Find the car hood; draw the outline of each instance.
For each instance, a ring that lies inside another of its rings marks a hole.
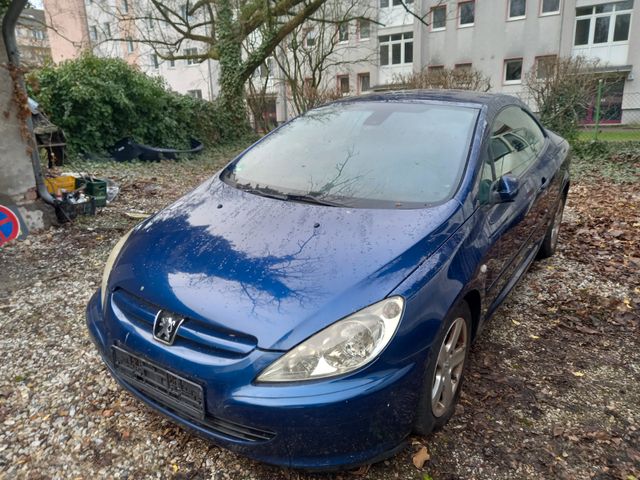
[[[262,349],[286,350],[335,321],[385,297],[458,228],[462,221],[459,205],[455,199],[435,207],[420,209],[354,209],[307,204],[262,197],[236,189],[214,178],[141,224],[128,239],[111,274],[109,288],[122,288],[157,306],[206,323],[213,328],[254,336]]]

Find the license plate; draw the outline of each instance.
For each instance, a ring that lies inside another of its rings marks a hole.
[[[170,409],[195,419],[204,419],[205,415],[203,387],[185,378],[175,374],[153,363],[114,345],[112,348],[115,370],[130,385],[157,402]]]

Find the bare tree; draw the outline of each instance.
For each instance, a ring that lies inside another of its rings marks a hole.
[[[409,89],[456,89],[480,91],[489,91],[491,87],[490,79],[481,72],[472,68],[457,68],[451,69],[442,67],[435,69],[426,69],[406,75],[397,75],[394,79],[394,83],[398,86]]]
[[[277,87],[273,73],[275,63],[272,58],[268,58],[247,82],[246,95],[246,99],[253,121],[254,130],[258,133],[263,133],[269,131],[276,127],[275,110],[275,106],[277,94],[275,88]]]
[[[227,121],[237,126],[238,134],[245,130],[246,116],[244,98],[245,84],[256,69],[260,67],[282,41],[323,6],[328,0],[143,0],[139,2],[122,2],[120,8],[114,13],[120,27],[108,40],[141,43],[149,46],[161,60],[185,60],[200,62],[210,59],[218,61],[220,66],[220,94],[221,110]],[[247,44],[254,46],[247,50]]]
[[[539,61],[534,69],[527,73],[524,79],[525,92],[534,104],[542,122],[551,129],[572,140],[576,136],[578,123],[586,111],[594,101],[598,82],[602,75],[598,73],[598,62],[580,57],[571,57],[565,58],[551,57],[545,61]]]
[[[349,45],[348,39],[353,33],[368,38],[371,33],[373,12],[370,7],[370,2],[361,0],[351,0],[345,1],[329,0],[306,22],[298,26],[276,49],[275,58],[285,85],[288,99],[298,114],[341,96],[335,77],[336,73],[349,74],[355,64],[373,63],[376,59],[376,52],[372,47],[364,45],[356,47]]]

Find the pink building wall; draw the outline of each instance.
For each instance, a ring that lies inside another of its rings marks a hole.
[[[49,40],[51,48],[52,59],[55,63],[59,63],[65,60],[76,58],[86,49],[90,47],[87,20],[84,0],[44,0],[45,18],[49,31]]]

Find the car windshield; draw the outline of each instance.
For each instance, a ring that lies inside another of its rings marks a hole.
[[[244,190],[285,199],[352,207],[391,208],[415,208],[445,201],[454,194],[463,172],[478,112],[475,108],[424,102],[359,102],[337,103],[310,111],[287,124],[265,138],[228,167],[222,174],[223,181]]]

